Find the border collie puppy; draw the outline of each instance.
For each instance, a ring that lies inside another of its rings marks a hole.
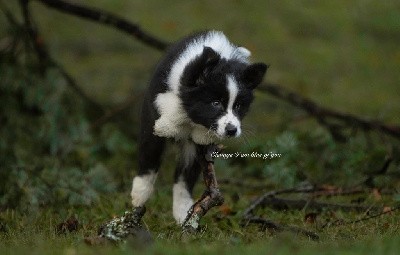
[[[181,153],[175,173],[175,183],[173,187],[173,214],[178,224],[182,224],[186,217],[188,211],[193,204],[192,191],[201,169],[202,147],[228,137],[237,137],[241,135],[241,121],[248,110],[253,98],[253,89],[260,84],[268,66],[262,63],[249,64],[250,51],[243,47],[234,46],[221,31],[206,31],[189,36],[171,46],[165,56],[158,65],[145,95],[142,109],[139,148],[139,165],[138,174],[133,180],[133,186],[131,192],[133,207],[142,207],[152,194],[165,145],[167,139],[174,140],[181,148]]]

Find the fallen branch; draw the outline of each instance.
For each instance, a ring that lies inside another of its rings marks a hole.
[[[66,1],[58,0],[35,0],[42,3],[48,7],[66,13],[109,26],[110,26],[130,35],[133,36],[145,44],[159,50],[165,50],[170,44],[157,38],[149,33],[142,30],[139,26],[128,21],[118,16],[108,12],[90,7],[85,6],[74,3],[70,3]]]
[[[324,196],[328,197],[337,196],[346,196],[360,194],[364,194],[369,192],[368,190],[360,189],[362,188],[344,189],[339,188],[337,189],[321,189],[314,192],[312,192],[311,196],[314,198]]]
[[[189,210],[185,220],[182,225],[183,229],[183,233],[188,232],[195,232],[199,230],[200,219],[213,207],[223,205],[224,199],[219,189],[215,174],[214,165],[212,154],[217,151],[219,151],[222,149],[218,145],[212,144],[204,147],[204,160],[202,160],[203,177],[206,189],[199,200],[195,202]]]
[[[259,217],[253,216],[255,217],[251,217],[244,220],[245,224],[242,225],[246,226],[251,223],[256,224],[260,224],[263,231],[267,230],[268,229],[273,232],[281,232],[286,231],[291,232],[297,234],[301,234],[306,236],[316,241],[319,240],[319,236],[315,233],[301,228],[300,227],[281,224],[279,224],[268,219],[266,219]]]
[[[380,213],[375,214],[367,216],[357,220],[349,221],[337,220],[332,222],[328,222],[323,225],[322,228],[324,228],[328,226],[337,226],[348,225],[357,223],[369,220],[375,218],[379,217],[386,214],[392,213],[392,212],[400,210],[400,205],[389,210],[384,210]]]
[[[320,186],[305,188],[290,190],[283,192],[287,194],[290,193],[310,193],[310,197],[319,197],[324,196],[328,197],[333,196],[343,196],[359,194],[367,193],[370,191],[366,189],[356,188],[350,188],[344,189],[344,188],[325,186]],[[222,178],[217,181],[221,184],[230,185],[243,188],[252,189],[268,189],[267,185],[260,182],[256,183],[248,182],[238,179],[226,178]]]
[[[281,99],[293,105],[302,109],[316,119],[323,126],[325,126],[335,139],[341,141],[345,141],[346,137],[340,132],[345,128],[349,128],[349,127],[362,129],[364,131],[376,131],[400,139],[400,126],[385,124],[378,120],[367,120],[352,114],[339,112],[319,105],[313,101],[302,96],[292,91],[290,91],[279,85],[264,84],[257,89],[264,92]],[[126,100],[128,101],[115,109],[110,111],[104,118],[109,119],[122,112],[132,105],[135,101]],[[341,125],[330,123],[327,119],[341,121]]]
[[[64,78],[69,86],[87,103],[94,109],[100,113],[98,114],[102,114],[104,111],[103,106],[98,103],[89,97],[81,88],[74,79],[65,69],[62,65],[57,62],[52,58],[50,58],[50,62],[51,66],[56,68]]]
[[[335,111],[325,107],[320,106],[310,99],[303,97],[296,93],[288,90],[278,85],[268,84],[264,84],[257,89],[264,92],[266,92],[293,105],[302,109],[312,116],[316,118],[322,125],[327,126],[330,131],[334,131],[333,135],[340,136],[338,128],[351,127],[359,128],[365,131],[375,130],[391,136],[400,139],[400,126],[387,125],[378,120],[367,120],[351,114]],[[341,121],[343,125],[331,124],[328,121],[329,118]]]
[[[261,196],[257,198],[254,202],[250,204],[244,212],[243,211],[244,218],[249,218],[253,216],[253,214],[254,210],[262,205],[265,199],[269,198],[267,197],[275,196],[280,194],[297,193],[307,192],[311,192],[315,190],[315,187],[304,187],[306,188],[300,187],[302,188],[293,188],[281,190],[277,190],[271,191],[265,193]]]
[[[335,210],[350,211],[363,212],[382,209],[381,207],[376,207],[359,205],[347,204],[339,204],[320,202],[312,200],[300,199],[294,199],[280,198],[273,196],[268,196],[263,199],[259,206],[263,207],[267,206],[275,209],[276,210],[280,210],[293,209],[302,210],[307,208],[310,209],[319,210],[319,211],[324,209]]]
[[[307,199],[292,199],[280,198],[276,197],[277,195],[297,193],[312,193],[317,192],[318,195],[327,190],[322,187],[305,187],[277,190],[267,192],[259,197],[251,203],[243,213],[243,218],[249,218],[253,216],[254,212],[257,208],[262,207],[268,206],[278,210],[287,209],[296,209],[301,210],[305,208],[310,208],[318,210],[326,209],[335,210],[354,211],[363,212],[373,210],[380,210],[380,207],[365,206],[361,205],[343,204],[337,204],[321,202],[314,201],[313,199],[305,200]]]

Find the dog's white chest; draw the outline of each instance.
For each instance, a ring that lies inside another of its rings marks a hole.
[[[176,140],[192,139],[197,144],[209,144],[214,142],[215,138],[214,134],[203,126],[193,123],[187,115],[182,105],[179,97],[174,92],[170,91],[158,95],[155,101],[155,105],[160,115],[160,117],[155,121],[154,130],[154,134],[161,137],[172,138]]]

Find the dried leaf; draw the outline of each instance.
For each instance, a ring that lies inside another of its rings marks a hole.
[[[219,209],[221,213],[225,216],[231,215],[233,211],[232,212],[232,208],[231,208],[226,204],[224,204],[220,206]]]
[[[336,191],[338,188],[335,186],[327,184],[323,184],[322,186],[321,184],[321,188],[326,191]]]
[[[392,214],[393,212],[392,211],[392,207],[386,206],[384,206],[383,209],[383,213]]]
[[[77,231],[79,227],[79,223],[77,219],[73,216],[72,216],[65,221],[57,225],[56,229],[56,233],[59,234],[65,234],[68,232],[72,232]]]
[[[376,188],[375,187],[372,191],[373,196],[376,201],[378,201],[382,200],[382,196],[380,191]]]
[[[307,213],[304,218],[305,223],[310,224],[314,224],[317,218],[318,214],[314,212],[310,213]]]

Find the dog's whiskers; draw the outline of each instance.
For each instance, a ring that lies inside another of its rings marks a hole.
[[[255,136],[255,133],[247,129],[242,129],[242,135],[239,140],[240,140],[243,144],[250,145],[250,136]]]

